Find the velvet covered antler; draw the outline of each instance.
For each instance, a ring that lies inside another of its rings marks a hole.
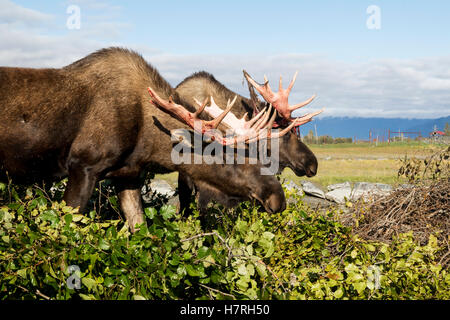
[[[207,109],[208,97],[202,104],[197,100],[195,101],[199,104],[199,108],[196,112],[192,113],[185,109],[182,105],[175,103],[171,97],[167,100],[162,99],[152,88],[148,87],[148,91],[152,98],[151,102],[156,106],[187,124],[197,132],[207,136],[212,140],[220,143],[223,145],[233,145],[240,142],[251,142],[262,139],[273,138],[280,137],[288,132],[291,128],[295,126],[296,122],[293,122],[290,127],[283,130],[272,135],[271,130],[276,116],[276,112],[270,117],[272,107],[270,106],[269,110],[265,109],[249,121],[245,120],[246,116],[240,119],[230,112],[232,107],[236,101],[237,95],[232,101],[228,100],[227,106],[224,111],[215,103],[213,97],[210,98],[211,102]],[[233,128],[234,135],[230,137],[224,137],[219,133],[213,130],[217,128],[221,122],[232,130]],[[208,121],[199,118],[200,114],[205,110],[215,119]]]
[[[298,73],[297,71],[294,76],[287,89],[283,89],[282,82],[282,78],[280,75],[279,88],[277,93],[273,92],[270,86],[268,79],[264,76],[265,81],[263,85],[259,84],[244,70],[244,75],[249,83],[258,91],[265,100],[267,102],[273,105],[274,107],[283,118],[292,122],[300,119],[304,119],[297,122],[297,126],[305,123],[311,121],[313,117],[323,112],[323,109],[319,111],[312,113],[306,115],[299,118],[292,118],[292,112],[295,110],[305,106],[313,101],[315,97],[315,95],[303,102],[299,103],[295,105],[289,105],[288,100],[289,95],[296,80]]]

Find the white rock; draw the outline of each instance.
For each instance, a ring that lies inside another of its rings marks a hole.
[[[339,204],[343,204],[347,201],[345,200],[350,200],[352,192],[352,190],[350,184],[346,187],[338,188],[333,190],[326,193],[325,196],[327,200],[333,201]]]
[[[306,194],[320,198],[325,199],[325,194],[320,188],[316,186],[312,183],[307,181],[302,181],[302,184],[303,190],[305,193]]]
[[[284,185],[287,190],[292,192],[293,190],[301,195],[303,195],[303,190],[301,186],[299,186],[292,181],[290,181],[284,184]]]
[[[378,183],[359,182],[355,184],[351,195],[351,199],[355,201],[363,197],[364,200],[368,200],[376,196],[382,196],[387,195],[392,192],[392,188],[390,185]]]
[[[350,188],[351,190],[351,186],[350,182],[345,182],[343,183],[342,183],[330,185],[327,187],[328,191],[332,191],[337,189]]]
[[[173,189],[166,181],[162,180],[153,180],[150,184],[150,188],[152,193],[154,192],[158,195],[160,195],[165,196],[170,198],[174,196],[175,192]]]
[[[383,192],[392,192],[393,190],[392,186],[387,184],[377,183],[374,184],[377,189]]]
[[[402,189],[411,189],[415,187],[415,185],[411,184],[402,184],[398,186],[397,189],[397,190]]]

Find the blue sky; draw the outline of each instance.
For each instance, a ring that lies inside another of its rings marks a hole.
[[[100,18],[101,14],[111,23],[122,23],[126,24],[116,39],[125,44],[146,44],[165,52],[193,54],[258,54],[303,53],[321,54],[345,60],[379,58],[409,58],[446,55],[450,54],[450,2],[445,0],[413,1],[389,0],[305,1],[292,0],[288,1],[243,0],[215,1],[104,1],[99,3],[94,1],[13,1],[24,7],[51,14],[59,19],[63,28],[67,15],[65,11],[69,3],[80,5],[82,15]],[[380,30],[369,30],[366,26],[367,15],[366,8],[371,5],[378,5],[381,10],[382,26]]]
[[[450,115],[450,1],[439,0],[421,1],[380,0],[364,1],[233,1],[87,1],[44,1],[0,0],[0,65],[17,65],[35,67],[60,67],[102,47],[113,45],[130,47],[140,52],[174,85],[193,72],[204,69],[212,73],[227,86],[242,94],[246,93],[242,85],[242,69],[246,69],[261,82],[265,73],[273,83],[281,75],[289,78],[299,69],[300,74],[292,96],[293,102],[317,93],[318,99],[311,105],[312,109],[325,107],[327,116],[373,116],[430,118]],[[72,4],[78,5],[81,11],[81,30],[68,30],[65,25],[68,15],[65,10]],[[372,5],[379,6],[381,14],[381,30],[368,30],[366,23],[370,15],[365,10]]]

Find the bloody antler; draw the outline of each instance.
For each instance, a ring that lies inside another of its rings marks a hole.
[[[152,103],[156,106],[165,111],[174,115],[182,121],[189,125],[190,127],[194,128],[197,121],[201,121],[201,125],[200,133],[204,133],[210,130],[217,128],[220,123],[227,114],[231,109],[235,101],[235,100],[230,104],[228,104],[226,110],[220,115],[216,118],[210,121],[205,121],[200,119],[199,116],[203,111],[206,106],[208,98],[206,99],[199,109],[195,113],[191,113],[182,106],[173,102],[172,97],[167,101],[159,97],[154,90],[150,87],[148,87],[148,91],[152,98]]]
[[[288,98],[296,79],[298,72],[296,72],[294,76],[287,89],[283,89],[282,82],[282,78],[280,75],[279,88],[277,93],[273,92],[265,75],[264,77],[265,83],[261,85],[251,78],[249,74],[244,70],[244,75],[249,83],[258,91],[265,100],[267,102],[273,105],[274,107],[283,118],[292,121],[296,121],[299,119],[303,119],[298,122],[296,126],[303,124],[312,120],[313,117],[323,112],[323,109],[319,111],[309,114],[299,118],[292,118],[291,114],[295,110],[305,106],[311,102],[312,102],[316,95],[314,95],[309,99],[305,101],[295,105],[290,106],[288,102]]]
[[[195,113],[189,112],[181,105],[175,103],[171,97],[167,100],[161,99],[152,88],[148,87],[148,90],[152,98],[152,103],[160,109],[173,115],[187,124],[196,131],[207,136],[223,145],[233,145],[240,142],[251,142],[262,139],[273,138],[280,137],[288,132],[295,124],[294,121],[288,130],[286,129],[273,135],[271,133],[271,129],[275,120],[276,114],[275,112],[269,120],[272,107],[267,110],[265,109],[252,119],[248,121],[244,120],[245,116],[241,119],[237,119],[230,111],[237,98],[237,95],[233,101],[228,100],[227,106],[225,110],[216,105],[212,96],[210,110],[220,111],[218,115],[211,113],[214,119],[209,121],[199,119],[200,114],[205,110],[208,98],[201,103],[196,100],[200,107]],[[230,128],[234,130],[235,135],[231,137],[223,137],[212,130],[217,128],[221,122]]]
[[[250,142],[263,139],[278,138],[284,135],[295,126],[298,126],[309,121],[306,117],[298,118],[280,132],[273,134],[271,129],[273,128],[277,113],[273,112],[272,116],[269,121],[270,114],[272,113],[272,105],[270,105],[268,110],[265,108],[255,116],[251,120],[247,121],[247,112],[240,120],[231,112],[226,115],[223,119],[222,124],[233,130],[236,135],[241,136],[246,136],[250,137],[248,141]],[[214,101],[213,97],[211,97],[211,105],[203,109],[213,118],[223,113],[223,111]],[[199,106],[201,110],[202,104],[197,99],[194,99]]]

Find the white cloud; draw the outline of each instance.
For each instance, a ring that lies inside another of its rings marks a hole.
[[[96,1],[90,0],[70,0],[65,2],[67,5],[74,4],[81,6],[85,8],[96,10],[106,11],[110,12],[112,10],[118,11],[122,8],[119,6],[112,5],[108,2],[95,0]]]
[[[61,67],[81,58],[86,55],[105,46],[120,45],[119,39],[124,29],[130,28],[129,24],[123,22],[115,16],[120,8],[116,6],[110,6],[106,3],[93,1],[75,1],[81,8],[81,30],[69,30],[66,26],[67,13],[63,9],[60,16],[56,17],[42,12],[22,7],[8,0],[0,0],[0,65],[7,66],[38,67]],[[110,22],[112,16],[116,22]],[[71,1],[66,3],[68,5],[75,2]]]
[[[442,117],[450,115],[450,77],[444,75],[450,68],[450,57],[407,60],[378,60],[361,63],[341,62],[322,56],[288,54],[273,56],[195,56],[149,55],[148,60],[157,67],[165,78],[175,85],[192,72],[203,70],[210,72],[227,87],[241,94],[248,95],[246,85],[242,84],[242,69],[246,69],[256,81],[263,82],[263,74],[267,75],[274,90],[278,87],[279,76],[283,74],[283,82],[286,87],[297,69],[300,73],[289,100],[293,103],[305,100],[315,93],[317,97],[312,104],[300,112],[308,112],[314,109],[326,108],[323,116],[342,116],[424,118]]]
[[[25,30],[14,30],[4,25],[0,25],[0,65],[5,66],[38,67],[61,67],[78,59],[101,47],[103,44],[96,40],[83,37],[74,33],[63,36],[52,36],[37,34],[31,34]]]
[[[0,21],[4,24],[16,25],[37,26],[41,26],[46,23],[54,17],[44,13],[20,6],[16,4],[9,0],[0,0]]]
[[[310,106],[301,111],[306,112],[324,107],[326,112],[322,116],[343,116],[425,118],[448,116],[450,112],[450,56],[407,60],[385,59],[354,63],[335,60],[324,55],[286,54],[268,56],[254,55],[177,55],[166,53],[142,44],[129,47],[143,54],[151,64],[155,66],[168,81],[174,86],[193,72],[205,70],[211,73],[226,86],[242,95],[248,95],[246,85],[243,81],[242,69],[246,69],[256,80],[262,82],[265,73],[275,89],[282,74],[286,87],[295,71],[299,71],[297,82],[291,94],[291,103],[305,100],[315,93],[318,97]],[[0,65],[30,67],[62,67],[96,50],[113,45],[121,45],[123,29],[132,27],[120,21],[115,15],[119,9],[101,1],[94,2],[76,1],[82,8],[83,21],[81,30],[67,31],[62,24],[58,33],[52,33],[54,26],[48,27],[54,17],[48,14],[21,7],[8,0],[0,0]],[[99,9],[111,12],[115,19],[108,19],[109,15],[94,15]]]

